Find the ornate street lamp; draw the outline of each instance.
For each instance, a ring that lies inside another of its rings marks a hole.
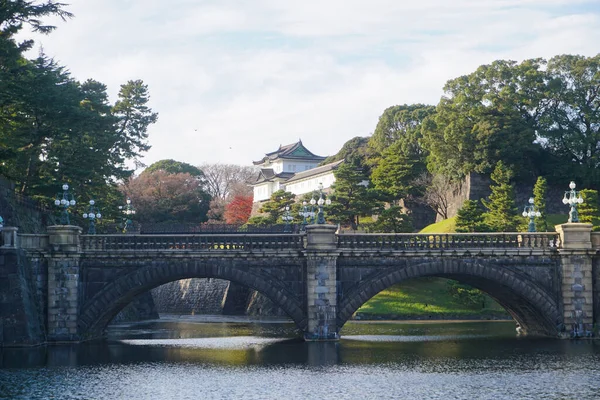
[[[323,206],[325,205],[329,206],[331,204],[331,200],[328,198],[325,199],[324,196],[327,197],[324,193],[323,191],[323,187],[322,183],[319,183],[319,199],[317,202],[319,209],[317,221],[317,224],[325,224],[326,222],[324,216]]]
[[[129,198],[127,198],[125,206],[119,206],[119,210],[121,210],[125,216],[124,217],[125,220],[123,232],[126,233],[133,230],[133,223],[131,219],[133,215],[135,215],[136,211]]]
[[[71,206],[75,206],[76,202],[74,197],[72,193],[69,193],[69,185],[64,183],[62,187],[63,193],[57,193],[55,201],[55,205],[62,209],[61,216],[61,225],[70,225],[70,221],[69,217],[68,208]]]
[[[289,232],[291,231],[290,226],[290,222],[294,219],[291,215],[290,211],[290,207],[287,205],[286,204],[285,209],[283,216],[281,217],[285,224],[284,228],[284,232]]]
[[[526,205],[522,214],[523,216],[524,217],[529,218],[528,231],[531,232],[536,232],[535,222],[535,218],[541,216],[541,213],[535,209],[534,202],[534,198],[530,197],[528,203],[529,201],[529,205]]]
[[[315,215],[314,208],[314,204],[316,204],[316,202],[313,197],[310,202],[310,207],[306,201],[303,201],[302,206],[302,211],[299,212],[299,215],[304,218],[303,219],[302,225],[303,231],[307,224],[309,224],[313,223]]]
[[[577,205],[583,203],[583,199],[581,196],[580,192],[575,190],[576,185],[574,181],[571,181],[569,185],[571,190],[565,192],[564,198],[562,200],[563,204],[568,205],[571,207],[569,215],[568,223],[574,223],[579,222],[578,214],[577,209]]]
[[[95,205],[95,201],[93,199],[89,201],[90,206],[88,212],[83,214],[83,218],[85,219],[89,219],[90,223],[88,231],[88,234],[92,235],[96,234],[95,224],[95,220],[101,218],[101,214],[99,210]]]

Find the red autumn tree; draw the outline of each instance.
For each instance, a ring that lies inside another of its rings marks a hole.
[[[231,202],[225,206],[225,212],[224,214],[225,222],[229,224],[243,224],[247,222],[250,216],[252,210],[253,200],[253,196],[247,196],[239,195],[235,196]]]

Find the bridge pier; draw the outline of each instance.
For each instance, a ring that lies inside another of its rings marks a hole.
[[[79,307],[80,260],[79,247],[79,236],[82,230],[80,227],[67,225],[48,226],[49,243],[52,254],[48,261],[48,294],[47,337],[49,342],[70,341],[79,341],[78,327]]]
[[[559,250],[561,263],[561,282],[562,308],[564,331],[560,333],[563,338],[592,336],[594,332],[594,321],[593,254],[591,238],[592,224],[582,223],[568,223],[556,226],[556,230],[560,234],[561,246]]]
[[[307,330],[303,333],[306,341],[326,341],[339,339],[339,333],[337,323],[337,258],[339,253],[335,233],[337,227],[332,225],[310,225],[306,227],[307,233],[306,251],[307,285]]]

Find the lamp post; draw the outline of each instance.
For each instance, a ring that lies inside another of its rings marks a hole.
[[[88,231],[88,234],[92,235],[96,234],[95,223],[96,219],[100,219],[101,218],[101,214],[98,209],[95,205],[95,201],[93,199],[89,201],[90,206],[88,212],[83,214],[83,218],[85,219],[89,219],[90,223]]]
[[[541,213],[535,209],[534,202],[534,198],[530,197],[528,203],[529,201],[529,205],[526,205],[522,214],[523,216],[524,217],[529,218],[528,231],[531,232],[536,232],[535,219],[536,217],[540,217]]]
[[[580,192],[575,190],[576,185],[574,181],[571,181],[569,185],[570,189],[569,191],[566,191],[562,200],[563,204],[568,205],[571,207],[569,215],[568,223],[574,223],[579,222],[578,214],[577,209],[577,205],[583,203],[583,199],[581,196]]]
[[[68,208],[71,206],[75,206],[76,202],[74,197],[72,193],[69,193],[69,185],[64,183],[62,187],[63,193],[57,193],[55,201],[55,205],[62,209],[61,216],[61,222],[60,220],[61,225],[70,225],[70,221],[69,217]]]
[[[124,218],[125,220],[123,232],[126,233],[132,230],[133,228],[133,222],[131,219],[132,216],[135,215],[136,211],[130,199],[128,198],[127,198],[125,206],[119,206],[119,210],[120,210],[124,213],[125,217]]]
[[[289,205],[287,205],[286,204],[285,209],[283,216],[281,217],[285,224],[284,228],[284,232],[289,232],[291,231],[290,226],[290,222],[293,221],[294,218],[291,216],[290,209]]]
[[[317,202],[319,209],[317,221],[317,224],[325,224],[326,222],[324,216],[323,206],[325,205],[329,206],[331,204],[331,200],[328,198],[325,199],[324,196],[327,197],[324,193],[323,191],[323,187],[322,183],[319,183],[319,199]]]
[[[302,211],[299,212],[299,215],[304,218],[303,219],[302,225],[303,231],[305,227],[305,226],[313,221],[315,216],[314,208],[314,204],[316,204],[316,201],[312,198],[310,204],[311,204],[310,208],[307,202],[303,200],[302,207]]]

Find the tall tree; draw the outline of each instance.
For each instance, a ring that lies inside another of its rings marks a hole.
[[[564,173],[566,177],[582,182],[584,186],[600,189],[600,54],[593,57],[588,57],[576,55],[562,55],[551,58],[548,62],[547,71],[547,80],[546,103],[544,104],[539,133],[542,145],[560,160],[560,168],[554,173]]]
[[[591,223],[593,226],[593,231],[600,231],[600,205],[599,198],[597,190],[587,189],[579,191],[583,199],[583,203],[578,206],[579,221],[583,223]]]
[[[123,188],[123,192],[131,199],[137,210],[136,217],[137,221],[144,223],[162,223],[167,222],[190,223],[201,223],[207,220],[206,214],[208,210],[210,197],[203,191],[198,180],[187,173],[170,174],[162,170],[143,174],[129,180]]]
[[[398,105],[387,108],[380,117],[374,132],[369,141],[369,147],[373,149],[376,155],[382,154],[389,147],[398,141],[403,152],[407,157],[418,158],[423,155],[423,150],[419,142],[422,136],[421,128],[424,120],[435,113],[435,106],[420,104],[402,105]]]
[[[484,232],[489,230],[489,228],[484,222],[484,210],[480,201],[472,200],[465,200],[462,206],[457,212],[455,228],[456,232]]]
[[[250,216],[252,210],[253,204],[253,200],[251,196],[235,196],[230,203],[225,206],[224,218],[226,223],[231,224],[245,224],[248,220]]]
[[[230,164],[224,164],[219,163],[215,164],[204,164],[199,167],[204,174],[206,181],[206,189],[213,198],[219,198],[227,200],[232,196],[239,195],[252,195],[252,190],[247,184],[255,177],[257,172],[254,167],[248,167]]]
[[[424,121],[422,144],[429,153],[427,161],[429,170],[433,173],[439,173],[459,180],[470,172],[490,173],[499,160],[517,169],[520,173],[527,174],[535,170],[533,163],[540,146],[535,143],[537,123],[540,111],[541,97],[545,88],[545,74],[540,70],[545,61],[541,59],[532,59],[518,64],[513,61],[498,60],[489,65],[480,66],[474,73],[448,81],[444,87],[444,95],[438,104],[436,114]]]
[[[138,157],[144,152],[150,149],[151,146],[147,142],[149,126],[157,121],[159,115],[152,111],[147,105],[149,98],[148,87],[144,84],[142,80],[131,80],[122,85],[118,95],[118,99],[112,110],[113,115],[117,118],[117,127],[118,139],[112,150],[118,156],[120,161],[132,160],[139,164]]]
[[[171,159],[164,159],[156,162],[147,167],[143,172],[153,172],[158,170],[162,170],[168,173],[174,174],[175,173],[189,173],[191,176],[203,178],[204,174],[200,169],[190,164],[183,162],[178,161]]]
[[[517,230],[519,222],[515,200],[514,190],[511,184],[511,180],[513,176],[512,170],[501,161],[499,161],[491,175],[491,179],[495,184],[490,187],[492,193],[489,195],[489,201],[482,201],[487,210],[484,215],[484,222],[492,231],[501,232],[512,232]]]
[[[533,192],[534,196],[534,203],[536,210],[540,212],[541,216],[535,218],[536,230],[543,232],[548,232],[547,213],[547,181],[543,176],[538,177],[534,186]]]
[[[262,206],[259,210],[260,213],[264,213],[268,214],[267,220],[269,224],[282,223],[281,217],[283,216],[286,207],[291,207],[294,203],[295,196],[293,193],[282,190],[278,190],[273,193],[268,201],[262,205]]]
[[[333,192],[330,196],[331,204],[328,208],[327,213],[328,218],[345,225],[349,225],[355,231],[359,224],[361,216],[370,216],[379,212],[382,208],[383,204],[379,199],[378,194],[373,188],[369,187],[368,175],[358,162],[345,162],[340,165],[334,173],[336,180],[332,186]]]
[[[394,201],[411,197],[415,198],[421,196],[420,188],[416,183],[417,178],[427,172],[423,160],[413,158],[402,149],[403,144],[402,141],[398,140],[385,149],[379,159],[378,165],[372,171],[371,176],[371,180],[375,188],[383,193],[385,193],[390,201]]]

